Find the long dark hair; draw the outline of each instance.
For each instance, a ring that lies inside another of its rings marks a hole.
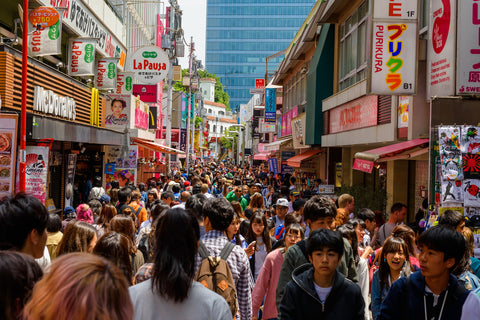
[[[158,220],[155,232],[155,238],[156,246],[154,256],[152,283],[152,289],[160,295],[175,302],[181,302],[185,300],[192,284],[195,268],[195,259],[197,252],[197,244],[200,237],[199,225],[196,218],[189,214],[184,209],[178,208],[167,210],[165,215],[161,216]]]
[[[262,233],[262,238],[265,244],[267,253],[269,253],[272,249],[272,245],[270,237],[269,232],[267,221],[265,216],[263,212],[259,211],[258,211],[254,213],[253,213],[249,221],[250,221],[249,228],[247,232],[247,236],[248,242],[249,243],[255,240],[257,236],[253,231],[252,223],[260,223],[264,225],[264,229]],[[255,246],[257,247],[257,243]]]
[[[399,252],[401,249],[404,253],[405,257],[405,262],[404,266],[402,270],[408,277],[414,269],[409,260],[409,253],[408,246],[402,238],[391,236],[387,238],[381,251],[379,267],[378,273],[379,271],[380,287],[382,291],[384,287],[388,290],[390,286],[389,282],[390,268],[386,259],[387,253],[392,253]]]
[[[358,253],[358,241],[356,233],[354,228],[352,224],[347,223],[338,227],[337,230],[342,236],[344,238],[350,241],[353,253],[353,256],[356,267],[360,261],[360,257]]]
[[[131,245],[129,239],[125,235],[115,232],[111,232],[104,234],[98,241],[93,251],[94,254],[101,256],[107,259],[118,267],[123,273],[127,281],[131,286],[133,274],[132,267],[130,260]]]

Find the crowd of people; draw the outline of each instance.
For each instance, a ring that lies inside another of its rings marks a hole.
[[[135,185],[121,187],[114,180],[107,192],[101,187],[101,178],[95,177],[86,203],[64,208],[63,214],[49,213],[41,202],[32,196],[20,194],[2,199],[0,205],[0,314],[1,319],[293,319],[480,319],[480,261],[473,257],[473,234],[465,225],[463,214],[448,210],[439,217],[438,225],[425,230],[419,221],[406,225],[407,206],[397,202],[390,208],[387,221],[381,225],[378,215],[368,208],[355,209],[354,197],[348,194],[333,197],[318,195],[320,179],[310,188],[297,190],[295,178],[288,176],[281,180],[262,170],[211,163],[197,167],[188,175],[179,171]]]

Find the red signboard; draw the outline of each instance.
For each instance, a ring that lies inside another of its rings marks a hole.
[[[330,110],[330,116],[329,133],[335,133],[377,125],[378,105],[378,97],[374,95],[372,96],[366,96],[352,101]]]
[[[144,85],[134,84],[133,87],[133,95],[138,96],[140,96],[140,100],[144,102],[150,102],[156,103],[157,101],[157,90],[158,86],[156,84],[154,85]]]
[[[36,26],[40,26],[43,28],[49,27],[55,25],[59,20],[59,13],[54,9],[56,8],[48,7],[39,7],[37,8],[32,10],[29,14],[29,20],[32,25]]]
[[[264,89],[265,85],[265,79],[255,79],[255,89]]]
[[[360,159],[355,159],[354,163],[353,168],[354,169],[368,173],[371,173],[373,169],[374,165],[374,162],[366,160]]]

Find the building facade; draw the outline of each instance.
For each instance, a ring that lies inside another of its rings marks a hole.
[[[251,96],[249,90],[254,86],[256,78],[264,78],[266,71],[266,58],[287,48],[316,1],[312,0],[293,1],[289,0],[207,0],[206,67],[208,71],[220,77],[221,81],[230,97],[230,107],[234,110],[238,110],[241,104],[247,103]],[[270,61],[268,69],[274,70],[283,57],[282,55]]]

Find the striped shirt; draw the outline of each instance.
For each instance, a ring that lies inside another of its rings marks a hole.
[[[248,258],[244,250],[239,246],[235,246],[226,261],[230,268],[235,284],[241,320],[252,318],[251,281],[250,267]],[[223,232],[216,230],[212,230],[200,238],[211,255],[215,257],[220,255],[220,252],[228,241]],[[196,257],[195,269],[197,273],[200,266],[202,259],[198,253]]]

